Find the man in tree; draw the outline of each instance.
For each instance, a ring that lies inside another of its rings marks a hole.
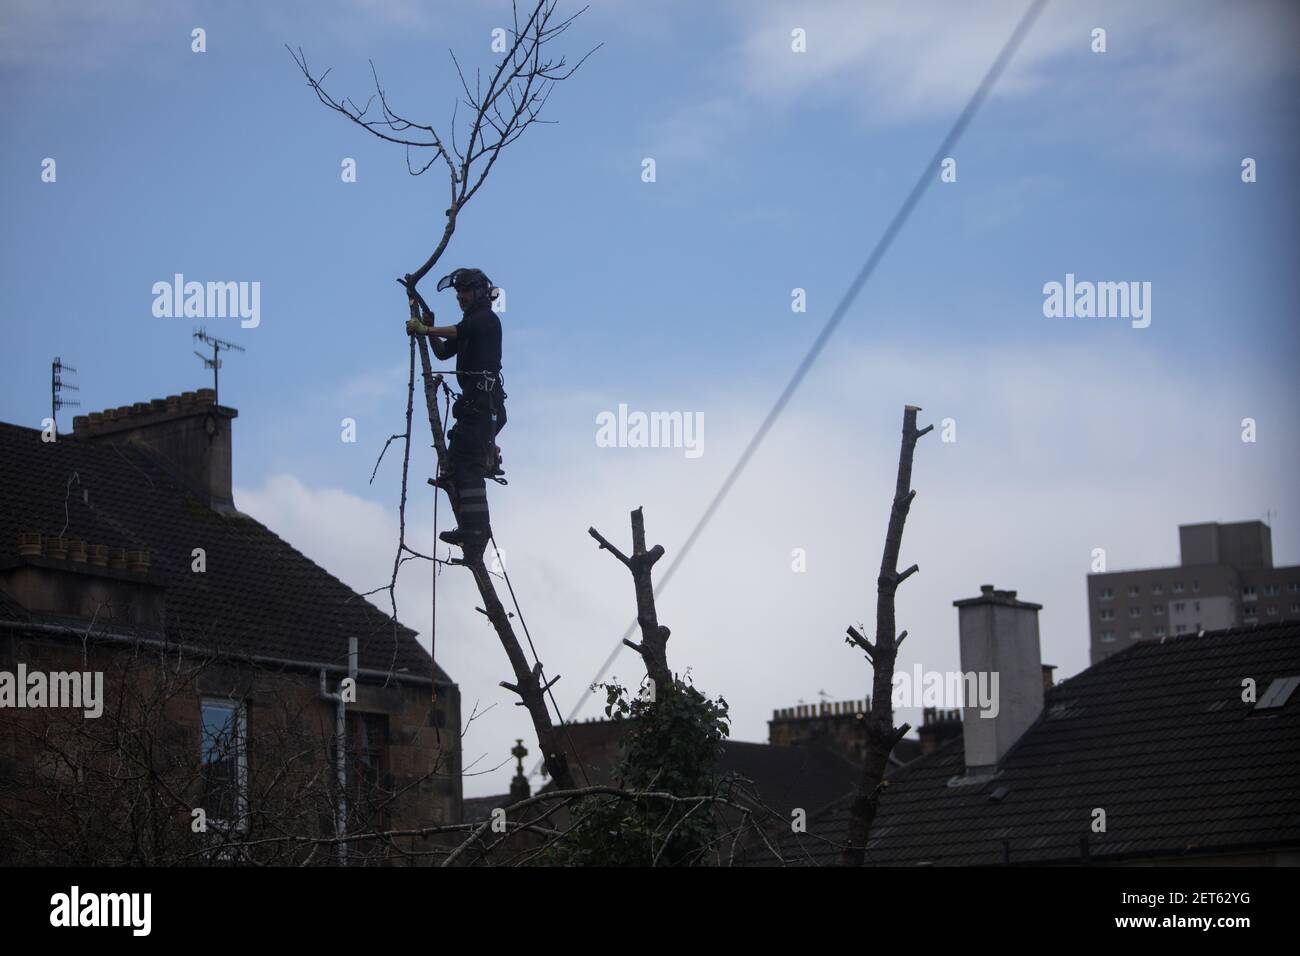
[[[506,422],[505,398],[501,377],[502,327],[492,305],[499,292],[480,269],[464,268],[455,270],[438,282],[438,291],[454,288],[464,318],[453,326],[436,326],[432,311],[423,313],[423,321],[412,318],[407,322],[407,333],[428,336],[432,351],[441,361],[455,356],[457,379],[461,392],[451,407],[456,422],[449,432],[448,454],[449,474],[440,474],[434,483],[447,490],[454,486],[459,504],[459,528],[439,534],[443,541],[480,555],[491,533],[485,478],[502,475],[495,438]]]

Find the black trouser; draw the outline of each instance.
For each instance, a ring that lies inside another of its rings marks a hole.
[[[506,423],[504,394],[498,386],[490,393],[476,388],[467,389],[453,404],[455,423],[449,434],[448,452],[451,475],[459,502],[459,526],[462,531],[490,534],[490,519],[486,493],[486,476],[494,472],[496,465],[495,437]],[[493,410],[496,415],[495,425],[492,418]]]

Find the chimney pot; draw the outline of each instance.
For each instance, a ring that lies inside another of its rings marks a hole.
[[[150,399],[149,406],[151,412],[160,412],[166,410],[166,401],[161,398]]]
[[[119,547],[108,548],[108,567],[112,569],[117,569],[122,570],[126,569],[126,549]]]
[[[98,567],[107,567],[108,563],[108,549],[106,545],[100,544],[95,544],[88,547],[88,553],[89,563]]]
[[[117,417],[120,418],[129,417],[133,411],[132,405],[123,405],[125,406],[120,406],[116,409]]]
[[[981,593],[985,595],[992,595],[994,592],[994,586],[990,584],[980,585]]]
[[[65,538],[53,536],[46,536],[44,542],[45,556],[55,560],[62,560],[66,558],[67,554],[67,542]]]
[[[42,549],[42,537],[40,533],[20,533],[18,537],[18,546],[19,554],[23,556],[40,556]]]
[[[195,403],[196,393],[193,391],[184,391],[181,393],[180,400],[182,405],[189,405]]]
[[[202,388],[197,390],[196,395],[196,399],[199,404],[215,404],[215,390],[207,388]]]
[[[78,563],[86,563],[87,558],[84,540],[74,539],[68,541],[68,554],[69,560]]]
[[[79,415],[73,417],[73,430],[74,434],[80,433],[86,429],[88,425],[88,417],[84,415]]]

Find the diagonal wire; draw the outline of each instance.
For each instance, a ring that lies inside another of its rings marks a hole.
[[[1045,6],[1048,0],[1033,0],[965,107],[921,174],[781,393],[684,543],[664,572],[654,592],[661,593],[718,509],[797,389],[935,177],[935,171],[942,159],[948,156]],[[630,637],[639,625],[634,620],[604,662],[591,684],[598,682],[605,674],[623,647],[623,640]],[[581,698],[567,720],[573,721],[584,705],[586,698]]]

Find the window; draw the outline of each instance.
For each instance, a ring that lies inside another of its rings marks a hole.
[[[1152,604],[1152,614],[1155,616],[1163,616],[1165,613],[1165,606],[1162,604]]]
[[[1183,593],[1184,589],[1184,586],[1182,582],[1174,582],[1172,589],[1173,593]]]
[[[1300,582],[1293,581],[1288,583],[1288,593],[1300,593]]]
[[[1265,596],[1277,596],[1280,592],[1280,586],[1277,584],[1269,584],[1265,586],[1264,591]]]
[[[1139,596],[1140,592],[1140,587],[1136,585],[1133,585],[1128,588],[1128,597],[1135,597]]]
[[[1140,606],[1130,606],[1128,610],[1130,618],[1138,618],[1142,615],[1142,610]]]
[[[1182,624],[1176,626],[1175,633],[1178,634],[1184,634],[1187,629],[1186,625],[1180,625]]]
[[[1290,612],[1294,614],[1300,613],[1300,603],[1292,603],[1290,607]]]
[[[1273,680],[1252,709],[1256,711],[1283,707],[1300,684],[1300,676],[1289,676]]]
[[[1269,605],[1266,612],[1268,616],[1278,616],[1278,608],[1274,605]]]
[[[347,749],[348,755],[347,784],[350,827],[355,830],[359,828],[378,830],[386,829],[389,825],[388,806],[392,796],[391,780],[389,775],[388,720],[385,715],[349,711],[346,716]],[[362,840],[351,844],[351,850],[361,855],[379,853],[382,847],[374,841]]]
[[[1158,595],[1163,594],[1163,584],[1153,584],[1151,588],[1151,593],[1154,595]]]
[[[1154,636],[1158,638],[1163,638],[1166,634],[1166,628],[1162,626],[1156,626],[1153,631]]]
[[[1114,620],[1114,609],[1102,609],[1099,615],[1101,620],[1106,621]]]
[[[246,708],[240,701],[203,699],[201,705],[202,804],[209,822],[222,826],[242,828],[246,825],[247,803],[247,729]]]
[[[1101,641],[1104,643],[1110,643],[1116,640],[1114,631],[1103,631],[1100,636]]]
[[[1193,601],[1193,610],[1198,612],[1202,609],[1199,601]]]
[[[1142,631],[1139,629],[1134,629],[1129,632],[1129,638],[1133,640],[1140,640],[1142,637]]]
[[[1110,600],[1113,596],[1113,592],[1111,588],[1102,588],[1099,593],[1099,598],[1102,600]]]
[[[1254,586],[1245,586],[1242,590],[1242,597],[1244,601],[1256,601],[1256,590]]]
[[[1193,592],[1199,592],[1200,588],[1199,587],[1199,580],[1193,580],[1192,583],[1191,588]]]
[[[1182,613],[1185,609],[1185,602],[1177,602],[1173,604],[1173,613]]]

